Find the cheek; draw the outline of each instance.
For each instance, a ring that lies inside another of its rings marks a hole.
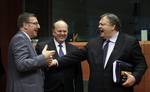
[[[34,31],[33,34],[34,37],[37,36],[37,32]]]
[[[64,34],[65,37],[67,37],[67,34]]]
[[[37,31],[34,31],[34,34],[37,34]]]
[[[59,36],[64,37],[66,37],[68,35],[64,33],[60,34],[59,35]]]
[[[111,30],[111,28],[109,27],[105,27],[105,33],[109,33]]]

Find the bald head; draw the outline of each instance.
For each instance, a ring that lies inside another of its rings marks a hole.
[[[60,20],[56,21],[53,25],[53,29],[61,27],[66,27],[68,30],[68,24],[63,20]]]

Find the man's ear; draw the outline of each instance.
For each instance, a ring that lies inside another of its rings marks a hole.
[[[116,28],[116,25],[113,25],[113,30],[117,29]]]
[[[28,27],[28,24],[27,23],[23,23],[24,30],[25,29],[29,28]]]
[[[54,36],[55,35],[55,31],[53,29],[52,31],[52,35]]]

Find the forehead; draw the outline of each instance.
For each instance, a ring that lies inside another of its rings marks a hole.
[[[35,22],[33,21],[38,21],[36,17],[29,17],[29,21]]]
[[[67,24],[63,21],[57,21],[55,24],[55,26],[67,26]]]
[[[100,19],[100,23],[103,22],[111,23],[110,22],[110,21],[107,16],[105,16]]]
[[[56,22],[54,26],[55,26],[55,29],[63,29],[67,30],[68,29],[68,25],[64,22],[61,21],[57,22]]]

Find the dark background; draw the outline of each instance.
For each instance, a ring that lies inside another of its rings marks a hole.
[[[142,29],[145,29],[149,31],[150,27],[149,22],[150,24],[150,12],[148,12],[148,10],[150,2],[149,0],[52,0],[52,19],[53,21],[60,18],[64,19],[68,22],[70,30],[70,34],[73,33],[79,33],[77,41],[86,41],[91,38],[97,36],[98,30],[97,31],[98,26],[99,16],[104,13],[108,12],[116,14],[120,17],[122,24],[122,31],[129,34],[134,36],[137,37],[138,40],[140,40],[140,33]]]

